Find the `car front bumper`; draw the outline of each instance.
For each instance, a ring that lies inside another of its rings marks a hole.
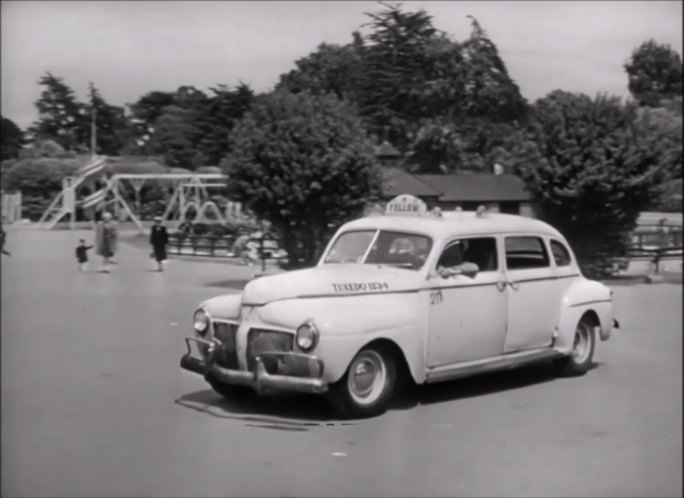
[[[328,385],[322,380],[323,363],[318,359],[310,355],[290,352],[265,352],[256,357],[253,371],[238,370],[223,368],[215,362],[216,352],[223,346],[218,342],[197,338],[185,338],[188,352],[181,357],[180,366],[184,369],[225,384],[249,386],[259,391],[265,388],[281,389],[309,393],[322,393],[328,391]],[[286,366],[289,361],[307,364],[311,377],[276,374],[272,374],[268,372],[264,363],[264,358],[279,358]],[[206,359],[193,357],[190,342],[206,345],[208,351]]]

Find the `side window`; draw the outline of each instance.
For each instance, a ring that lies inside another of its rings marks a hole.
[[[448,267],[453,267],[468,262],[477,264],[479,268],[479,272],[490,271],[494,271],[498,269],[498,262],[496,244],[496,239],[491,236],[486,238],[474,238],[460,239],[450,243],[443,251],[438,261],[437,266]]]
[[[520,236],[518,237],[507,237],[505,241],[506,255],[506,265],[509,270],[524,269],[547,267],[550,265],[549,257],[542,239],[538,237],[528,236]]]
[[[560,242],[556,240],[551,240],[550,245],[552,254],[557,266],[567,266],[571,264],[571,257],[569,252],[565,245]]]

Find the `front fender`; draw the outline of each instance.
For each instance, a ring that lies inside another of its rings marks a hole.
[[[199,307],[203,308],[209,314],[212,319],[224,319],[235,320],[239,319],[242,299],[242,293],[237,294],[226,294],[208,299],[202,302]]]
[[[604,341],[609,339],[613,326],[612,291],[602,283],[586,279],[582,279],[574,283],[567,291],[563,298],[558,329],[558,336],[554,346],[558,350],[568,354],[572,349],[577,325],[583,316],[588,313],[596,320],[600,338]]]
[[[260,319],[265,323],[294,330],[307,320],[313,320],[320,333],[319,343],[313,353],[325,363],[324,377],[327,382],[335,382],[343,376],[349,364],[358,351],[371,341],[378,339],[387,339],[393,341],[402,351],[415,381],[421,383],[424,379],[424,359],[422,334],[426,325],[420,323],[418,308],[418,293],[397,293],[385,295],[313,298],[306,298],[278,301],[263,306],[259,312]]]

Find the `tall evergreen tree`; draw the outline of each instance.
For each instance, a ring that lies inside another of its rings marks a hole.
[[[92,131],[92,125],[91,120],[94,116],[96,127],[96,150],[97,154],[111,155],[115,156],[120,154],[122,149],[131,136],[131,125],[125,116],[123,108],[115,106],[109,105],[104,99],[97,88],[91,83],[89,89],[89,104],[83,106],[84,112],[84,119],[80,121],[85,128],[82,133],[90,138]]]
[[[464,71],[464,82],[465,92],[462,111],[468,117],[485,117],[494,122],[509,122],[515,120],[522,119],[526,110],[526,102],[520,93],[519,87],[510,77],[503,61],[498,54],[498,50],[485,31],[474,17],[470,16],[472,26],[472,31],[469,39],[464,42],[461,48]]]
[[[83,118],[83,109],[77,100],[72,89],[64,83],[62,79],[48,72],[39,79],[39,85],[43,87],[40,98],[35,104],[39,113],[39,119],[30,127],[30,131],[35,134],[37,138],[49,138],[56,141],[67,150],[78,150],[87,147],[87,137],[82,126]]]
[[[209,90],[214,94],[209,97],[203,105],[197,120],[201,135],[197,146],[205,157],[209,165],[218,165],[230,150],[229,134],[236,124],[248,110],[254,101],[255,97],[254,93],[248,85],[242,83],[233,90],[223,84]]]
[[[423,88],[429,87],[433,76],[434,61],[427,57],[433,53],[430,49],[436,44],[444,41],[443,36],[432,24],[432,18],[423,9],[416,12],[406,12],[398,5],[383,4],[386,8],[378,13],[369,13],[371,32],[367,37],[367,44],[365,48],[359,85],[359,106],[361,114],[365,117],[372,131],[383,140],[388,140],[403,150],[406,144],[411,121],[427,116],[430,111],[423,98]]]

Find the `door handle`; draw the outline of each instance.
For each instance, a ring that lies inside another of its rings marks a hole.
[[[514,290],[517,291],[519,287],[519,284],[516,282],[508,282],[509,286]]]
[[[507,283],[506,281],[499,281],[495,283],[499,292],[503,292],[505,290]]]

